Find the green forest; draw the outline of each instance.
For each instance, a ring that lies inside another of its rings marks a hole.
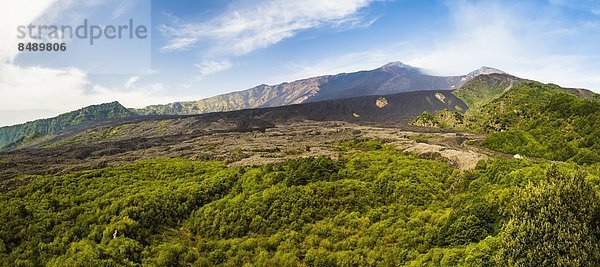
[[[31,121],[23,124],[4,127],[0,127],[0,151],[25,145],[45,136],[54,134],[62,130],[88,122],[99,121],[110,119],[116,119],[136,116],[136,114],[124,107],[118,101],[109,103],[89,106],[78,110],[66,113],[53,118]]]
[[[231,168],[220,162],[193,161],[181,159],[157,159],[141,161],[129,165],[77,172],[61,176],[21,176],[29,184],[0,194],[0,265],[5,266],[215,266],[399,266],[592,266],[600,264],[600,164],[580,165],[573,163],[552,163],[530,159],[516,160],[499,158],[480,162],[474,170],[461,172],[442,160],[429,160],[402,153],[374,140],[358,140],[341,144],[339,158],[335,160],[326,157],[298,159],[257,167]]]
[[[529,156],[559,161],[572,161],[582,164],[587,164],[600,162],[600,103],[594,100],[581,98],[567,92],[557,86],[534,83],[529,83],[515,88],[496,100],[484,107],[483,111],[477,114],[472,125],[481,130],[491,133],[484,144],[491,149],[513,154],[521,154]]]
[[[508,90],[502,93],[502,89],[509,82],[494,76],[478,78],[453,92],[470,104],[470,109],[464,114],[455,111],[443,110],[434,114],[425,112],[414,119],[413,124],[419,126],[434,127],[487,134],[486,140],[481,145],[495,151],[557,161],[567,161],[582,164],[591,164],[600,162],[600,105],[599,96],[595,94],[591,97],[584,98],[556,85],[524,80],[513,81]],[[477,103],[472,99],[480,99]]]

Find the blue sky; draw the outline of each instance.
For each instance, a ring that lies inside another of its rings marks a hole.
[[[166,0],[98,0],[88,1],[64,0],[14,0],[0,3],[1,35],[5,38],[0,47],[0,125],[12,124],[43,117],[48,117],[88,105],[117,100],[129,108],[182,100],[193,100],[244,89],[264,83],[273,84],[314,76],[376,68],[390,61],[401,61],[438,75],[461,75],[483,66],[491,66],[521,77],[573,87],[588,88],[600,93],[600,1],[586,0],[479,1],[389,0],[274,1]],[[78,24],[84,17],[102,24],[119,23],[132,17],[151,28],[151,38],[141,42],[117,41],[91,47],[82,42],[70,41],[71,53],[63,54],[20,53],[16,51],[15,25],[30,23]],[[115,73],[107,72],[100,67],[108,68]]]

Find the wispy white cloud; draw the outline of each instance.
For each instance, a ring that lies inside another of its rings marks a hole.
[[[183,22],[175,18],[174,25],[161,25],[160,30],[170,40],[161,48],[166,51],[184,49],[188,48],[202,41],[209,41],[215,44],[215,52],[220,52],[228,54],[241,55],[272,45],[292,36],[303,30],[326,27],[353,27],[364,26],[363,22],[372,23],[372,19],[368,19],[360,13],[361,9],[369,5],[372,0],[338,0],[324,1],[318,0],[296,1],[291,0],[281,1],[269,0],[249,5],[239,1],[231,5],[228,10],[211,20],[200,22]]]
[[[204,59],[196,65],[200,72],[201,78],[231,68],[231,58],[247,54],[260,49],[265,48],[292,37],[302,31],[312,29],[333,28],[343,30],[345,29],[367,27],[376,21],[378,17],[371,17],[365,14],[361,10],[369,5],[374,0],[336,0],[326,1],[316,0],[300,1],[286,0],[282,1],[272,0],[266,0],[252,3],[240,1],[232,3],[224,12],[212,19],[207,21],[194,22],[184,21],[171,15],[172,25],[160,25],[159,30],[168,39],[161,51],[189,50],[201,46],[203,56],[207,56],[212,59]],[[216,62],[213,58],[219,58]]]
[[[199,63],[195,64],[195,66],[198,70],[201,78],[226,70],[232,67],[234,65],[228,60],[222,60],[218,61],[214,60],[203,60]]]
[[[112,14],[112,18],[113,20],[118,18],[120,17],[136,5],[136,0],[125,0],[120,2],[119,2],[116,7]]]
[[[125,82],[125,86],[123,86],[127,89],[132,88],[132,87],[140,78],[140,76],[135,75],[137,76],[132,76]]]

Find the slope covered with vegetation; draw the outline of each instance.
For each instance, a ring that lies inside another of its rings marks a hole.
[[[58,132],[71,126],[75,126],[88,121],[96,121],[108,119],[114,119],[135,116],[135,114],[117,102],[103,104],[90,106],[78,110],[63,114],[53,118],[37,120],[18,125],[3,127],[0,128],[0,150],[15,147],[33,140],[40,137]]]
[[[598,165],[575,171],[575,165],[565,163],[554,166],[544,163],[498,159],[480,163],[475,170],[461,173],[442,161],[427,160],[400,153],[375,142],[359,140],[342,144],[340,160],[322,157],[292,160],[283,163],[251,168],[227,168],[224,163],[166,159],[147,160],[121,167],[84,171],[58,177],[46,176],[21,177],[34,180],[27,185],[0,195],[0,265],[24,266],[29,265],[71,266],[84,265],[140,265],[179,266],[193,264],[200,266],[226,265],[291,266],[302,264],[309,266],[427,265],[442,266],[482,266],[541,263],[544,267],[559,264],[598,265],[598,198],[599,182]],[[547,224],[558,219],[560,224]],[[518,207],[528,207],[527,213]],[[523,234],[533,232],[536,236]]]
[[[131,109],[134,113],[142,115],[190,115],[214,112],[220,112],[254,108],[260,107],[261,104],[260,99],[254,99],[248,96],[250,92],[234,92],[229,94],[216,96],[196,101],[178,102],[167,104],[151,105],[143,108],[135,109]]]
[[[590,91],[581,89],[567,89],[554,85],[525,80],[506,75],[480,75],[452,93],[468,104],[469,108],[464,114],[458,111],[443,110],[434,114],[424,113],[414,119],[412,123],[418,125],[484,133],[488,135],[483,145],[493,150],[511,154],[516,154],[559,161],[573,161],[580,164],[588,164],[600,162],[600,107],[599,96]]]
[[[581,164],[600,162],[600,103],[594,100],[582,98],[554,85],[547,85],[535,82],[529,82],[517,86],[483,107],[480,111],[467,113],[465,123],[470,129],[490,133],[486,140],[484,145],[492,149],[507,153],[523,155],[561,161],[574,161]]]
[[[488,75],[480,75],[465,83],[465,84],[452,92],[455,95],[464,101],[470,109],[477,109],[486,104],[499,97],[503,94],[508,91],[514,86],[526,82],[525,80],[505,74],[492,74]]]

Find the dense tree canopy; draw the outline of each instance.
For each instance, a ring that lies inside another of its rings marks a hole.
[[[575,96],[556,86],[532,82],[517,86],[499,98],[489,103],[480,110],[467,115],[467,124],[472,129],[491,133],[487,138],[484,145],[494,150],[510,153],[561,161],[572,161],[582,164],[590,164],[600,162],[600,102]]]
[[[141,265],[176,266],[190,265],[209,266],[215,265],[310,266],[428,265],[437,266],[493,266],[499,264],[524,264],[566,248],[551,242],[564,240],[571,250],[552,259],[548,263],[590,263],[597,259],[598,243],[597,214],[598,166],[585,167],[577,171],[589,174],[585,177],[571,175],[577,165],[562,163],[551,169],[548,163],[498,159],[480,162],[475,170],[462,173],[442,161],[421,159],[401,153],[370,140],[359,140],[343,144],[338,160],[323,157],[292,160],[282,163],[250,168],[229,168],[224,163],[166,159],[147,160],[124,166],[77,172],[62,176],[28,176],[33,182],[11,191],[0,193],[0,265],[21,266],[45,265],[58,266],[94,265],[130,266]],[[549,237],[537,243],[527,237],[532,234]],[[529,244],[531,251],[519,244]]]
[[[600,202],[597,193],[588,182],[586,182],[582,173],[575,174],[561,173],[556,169],[551,169],[547,175],[547,179],[543,180],[537,185],[530,184],[518,197],[511,211],[511,219],[505,224],[503,243],[503,248],[499,257],[508,260],[506,263],[511,266],[600,266]]]

